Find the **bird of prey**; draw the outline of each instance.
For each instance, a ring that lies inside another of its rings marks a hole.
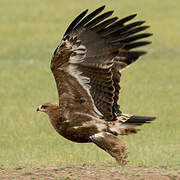
[[[93,143],[108,153],[117,160],[118,163],[125,164],[126,160],[126,147],[123,141],[116,136],[121,135],[127,135],[138,132],[138,126],[146,123],[150,123],[156,117],[148,116],[139,116],[122,113],[119,108],[118,102],[120,89],[119,82],[120,84],[121,71],[147,52],[133,49],[152,43],[141,39],[147,38],[153,34],[142,32],[150,26],[143,25],[145,21],[128,22],[136,16],[136,13],[121,19],[117,17],[112,17],[113,11],[102,12],[106,6],[102,6],[86,16],[88,9],[84,11],[74,19],[67,29],[60,43],[53,54],[50,67],[55,79],[60,103],[50,102],[45,103],[37,108],[37,111],[46,112],[52,125],[59,134],[65,138],[74,142],[85,143]]]

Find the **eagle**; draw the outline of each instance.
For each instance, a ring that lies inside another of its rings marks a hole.
[[[121,19],[117,17],[112,17],[113,11],[101,12],[105,9],[104,5],[87,15],[88,9],[84,11],[75,18],[66,30],[60,43],[54,52],[51,60],[50,67],[55,79],[59,99],[59,103],[51,102],[47,102],[39,106],[36,110],[46,113],[49,117],[51,124],[60,135],[69,140],[80,143],[93,143],[114,157],[118,163],[122,165],[126,163],[127,154],[126,152],[127,148],[124,142],[117,135],[127,135],[139,132],[138,127],[155,119],[155,116],[140,116],[122,113],[118,104],[120,88],[121,71],[134,62],[141,56],[147,53],[138,49],[133,49],[152,43],[143,39],[153,35],[144,31],[150,26],[144,25],[145,21],[128,22],[134,18],[136,14],[130,15]]]

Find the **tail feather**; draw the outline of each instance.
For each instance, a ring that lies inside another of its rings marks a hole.
[[[152,121],[156,119],[156,117],[150,116],[139,116],[133,115],[121,114],[123,115],[119,117],[119,120],[121,121],[118,121],[114,124],[111,126],[110,127],[111,132],[116,135],[126,135],[134,133],[137,133],[140,129],[136,126],[140,126],[146,123],[150,123]],[[122,123],[121,118],[122,117],[127,119]]]
[[[139,125],[143,125],[145,123],[149,123],[157,118],[153,116],[140,116],[132,115],[134,116],[130,116],[130,118],[126,121],[123,123],[126,124]]]

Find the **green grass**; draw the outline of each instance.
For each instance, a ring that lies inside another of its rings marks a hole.
[[[144,126],[141,132],[135,135],[122,138],[127,142],[129,149],[129,165],[138,166],[142,165],[153,167],[167,167],[176,168],[180,167],[180,125],[179,121],[180,113],[180,80],[179,75],[180,61],[179,57],[180,53],[180,38],[179,31],[180,27],[179,18],[180,1],[176,0],[173,1],[169,0],[162,1],[152,0],[147,2],[142,0],[129,1],[115,0],[107,1],[67,0],[69,1],[61,0],[33,0],[29,1],[25,0],[0,0],[0,75],[1,79],[0,84],[0,165],[8,166],[39,165],[76,164],[91,163],[115,163],[111,157],[92,144],[79,144],[73,143],[59,136],[51,126],[46,115],[34,112],[39,105],[47,101],[57,101],[57,94],[54,80],[49,68],[49,64],[52,52],[58,44],[67,26],[76,15],[87,7],[92,10],[104,4],[107,4],[107,9],[115,9],[115,14],[121,17],[138,12],[139,16],[135,19],[146,19],[151,28],[149,31],[155,33],[151,39],[153,44],[145,48],[150,52],[127,70],[123,72],[121,85],[122,89],[120,97],[121,108],[124,112],[147,115],[156,115],[158,120],[149,126]]]

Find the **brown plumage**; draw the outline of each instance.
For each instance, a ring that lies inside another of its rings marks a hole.
[[[56,82],[59,98],[59,104],[49,102],[40,106],[37,110],[47,113],[53,126],[60,135],[72,141],[81,143],[92,142],[107,152],[121,164],[125,164],[126,152],[125,144],[116,136],[121,135],[127,135],[138,131],[137,126],[151,122],[156,117],[143,116],[139,116],[124,114],[120,111],[118,103],[120,87],[119,85],[121,74],[121,70],[135,61],[146,52],[138,50],[132,50],[132,49],[149,44],[149,41],[140,40],[153,35],[148,33],[141,33],[150,26],[142,25],[145,21],[138,21],[131,23],[127,23],[137,15],[131,15],[119,20],[117,17],[109,18],[113,14],[113,10],[100,14],[106,6],[102,6],[85,17],[88,10],[83,12],[71,23],[66,31],[60,44],[56,49],[51,60],[51,69]]]

